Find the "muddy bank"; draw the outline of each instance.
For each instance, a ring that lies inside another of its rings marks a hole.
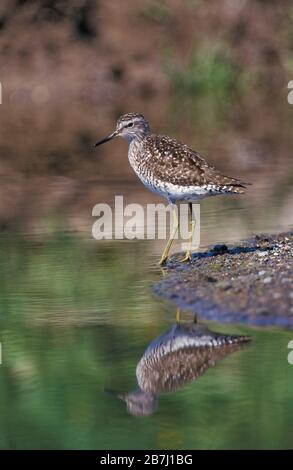
[[[171,301],[181,308],[191,310],[203,318],[226,322],[243,323],[249,323],[257,325],[274,325],[293,329],[293,291],[292,287],[293,271],[292,257],[293,251],[293,231],[284,234],[269,236],[259,236],[235,246],[217,245],[208,251],[194,254],[191,264],[184,264],[179,261],[182,256],[176,255],[171,259],[166,268],[166,275],[154,288],[157,295]]]

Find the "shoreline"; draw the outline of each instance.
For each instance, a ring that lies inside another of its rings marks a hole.
[[[293,269],[292,257],[293,251],[293,231],[276,235],[258,235],[253,238],[236,245],[216,245],[207,251],[193,254],[192,261],[187,264],[181,263],[182,254],[173,256],[166,266],[167,275],[154,286],[154,291],[157,296],[174,304],[181,309],[190,311],[197,314],[200,318],[222,322],[241,323],[259,326],[276,326],[289,329],[293,328],[293,291],[292,287]]]

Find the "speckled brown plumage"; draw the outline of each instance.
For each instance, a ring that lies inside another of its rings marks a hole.
[[[155,393],[174,391],[200,376],[209,368],[214,366],[219,360],[237,350],[241,348],[249,339],[247,336],[235,336],[220,334],[211,331],[203,325],[197,324],[175,324],[172,329],[165,333],[154,341],[145,352],[137,367],[136,371],[138,384],[142,390]]]
[[[244,193],[245,183],[237,179],[228,177],[219,172],[216,168],[207,162],[195,151],[185,144],[167,136],[163,135],[148,134],[145,138],[133,143],[133,147],[131,150],[131,159],[135,160],[135,165],[138,170],[147,177],[151,177],[155,180],[159,180],[181,186],[204,186],[208,185],[217,187],[220,189],[223,187],[236,193]]]
[[[193,323],[175,324],[171,329],[157,338],[150,344],[137,366],[136,373],[138,388],[131,392],[120,396],[126,403],[130,413],[136,415],[149,415],[154,412],[158,404],[159,394],[166,392],[174,392],[202,375],[210,368],[215,366],[220,360],[243,347],[250,339],[246,336],[226,335],[213,332],[203,325]]]
[[[221,194],[243,193],[246,185],[244,182],[224,175],[208,162],[194,150],[185,144],[165,135],[158,135],[151,133],[149,124],[142,114],[136,113],[128,113],[123,115],[118,119],[115,131],[95,145],[99,145],[119,136],[124,137],[129,143],[128,155],[130,163],[138,177],[151,190],[165,197],[169,202],[174,203],[181,201],[192,202],[205,197]]]

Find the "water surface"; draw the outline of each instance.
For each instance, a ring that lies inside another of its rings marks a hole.
[[[51,448],[64,449],[107,449],[287,448],[293,445],[292,423],[293,419],[293,367],[288,364],[288,343],[292,338],[292,332],[276,329],[258,329],[247,326],[207,323],[211,330],[225,333],[251,335],[252,341],[248,346],[225,357],[195,380],[174,392],[162,393],[156,410],[150,416],[133,416],[127,411],[126,404],[113,393],[106,393],[105,388],[123,394],[136,389],[136,366],[149,344],[157,337],[171,328],[175,321],[175,308],[156,299],[152,294],[152,286],[162,275],[156,264],[158,252],[150,250],[149,241],[96,242],[81,235],[58,232],[46,237],[24,235],[15,233],[2,235],[0,239],[1,273],[0,328],[3,362],[0,368],[0,448],[5,449]],[[191,321],[190,315],[185,312],[182,321]]]

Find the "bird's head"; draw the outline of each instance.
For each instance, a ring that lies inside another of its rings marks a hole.
[[[117,122],[115,131],[100,141],[99,141],[94,145],[96,146],[100,145],[114,138],[119,136],[125,138],[129,142],[137,138],[142,138],[150,132],[149,123],[142,114],[134,113],[128,113],[123,115],[119,118]]]

